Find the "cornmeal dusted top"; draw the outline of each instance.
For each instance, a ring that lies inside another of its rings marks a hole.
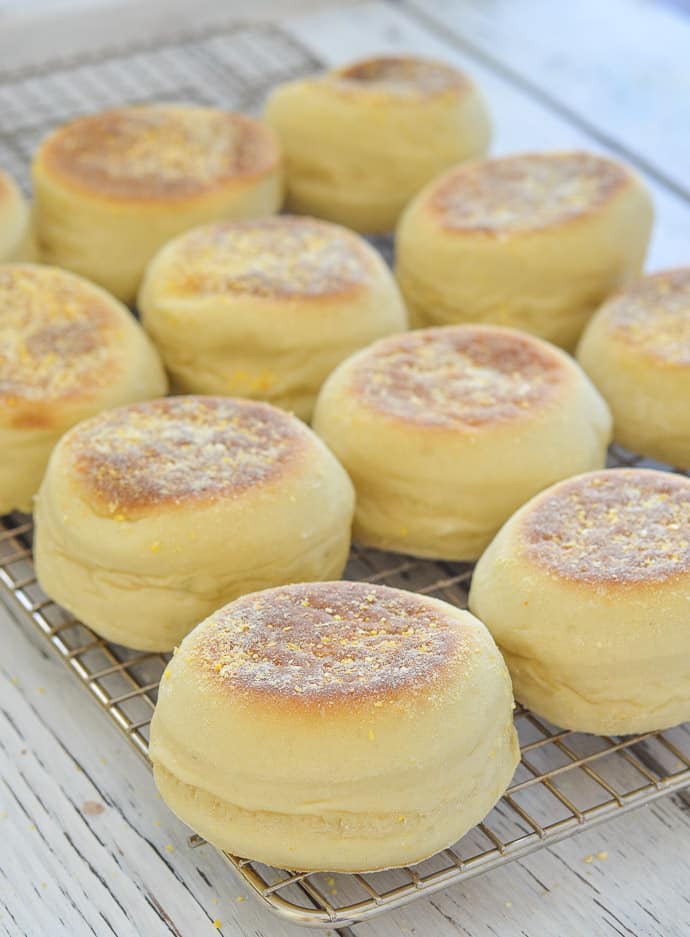
[[[143,200],[167,199],[197,195],[238,177],[263,175],[276,169],[280,156],[270,130],[254,120],[243,115],[209,108],[158,105],[115,109],[77,119],[61,127],[44,141],[37,158],[64,180],[81,188],[87,188],[105,196]]]
[[[306,217],[279,216],[210,224],[196,229],[178,239],[168,250],[159,268],[165,290],[179,297],[206,295],[245,295],[273,297],[319,297],[350,292],[371,280],[373,265],[370,249],[359,238],[342,227]]]
[[[382,56],[363,60],[333,71],[328,77],[343,80],[345,84],[368,90],[381,91],[398,96],[428,96],[454,89],[465,89],[469,84],[468,79],[459,71],[446,64],[427,59],[410,56]]]
[[[279,698],[298,698],[305,702],[363,697],[382,699],[402,689],[430,689],[451,666],[469,662],[478,646],[475,631],[476,622],[468,615],[436,601],[409,592],[358,582],[332,582],[286,586],[243,597],[213,614],[187,641],[182,652],[196,658],[210,679],[234,691],[252,691]],[[460,616],[467,615],[473,625],[464,625]]]
[[[108,411],[80,424],[66,438],[70,458],[83,495],[118,520],[128,519],[151,507],[191,500],[201,502],[236,496],[278,477],[310,442],[309,432],[301,422],[287,413],[262,403],[239,399],[189,396],[152,400]]]
[[[454,427],[475,427],[524,418],[536,407],[542,406],[554,398],[570,377],[567,365],[555,350],[531,337],[512,330],[492,326],[465,325],[418,330],[382,339],[358,356],[350,374],[352,387],[367,406],[394,417],[429,426]]]
[[[56,268],[26,264],[0,264],[0,402],[9,407],[24,402],[47,403],[83,396],[110,382],[121,367],[118,345],[122,338],[127,311],[104,293],[78,277]]]
[[[610,160],[584,152],[558,152],[554,153],[528,154],[490,159],[461,166],[442,177],[426,196],[426,204],[442,225],[451,231],[493,234],[537,230],[563,224],[598,210],[617,192],[630,183],[631,176],[624,167]]]
[[[640,354],[661,359],[664,363],[686,367],[690,366],[690,266],[661,272],[641,279],[606,303],[599,314],[615,335]]]
[[[690,479],[675,474],[641,469],[615,469],[585,474],[561,483],[538,498],[523,518],[520,530],[524,549],[529,558],[564,578],[588,582],[627,583],[664,580],[690,571]]]

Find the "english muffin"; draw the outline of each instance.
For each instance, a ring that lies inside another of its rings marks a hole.
[[[314,219],[286,216],[213,223],[186,233],[163,248],[150,264],[138,300],[144,324],[160,350],[175,388],[182,392],[235,395],[266,400],[309,420],[320,385],[340,361],[377,338],[407,328],[406,312],[394,280],[379,254],[358,236],[341,227]]]
[[[551,152],[502,157],[454,168],[425,188],[406,210],[396,234],[397,275],[414,325],[436,325],[469,322],[493,323],[519,328],[571,350],[590,316],[607,296],[640,272],[649,240],[653,213],[651,198],[637,176],[618,162],[585,152]]]
[[[343,469],[317,437],[295,417],[264,403],[237,399],[190,396],[156,400],[113,410],[78,425],[62,438],[53,455],[37,500],[35,551],[36,572],[43,591],[101,635],[124,645],[147,650],[170,650],[199,621],[226,602],[253,590],[289,582],[336,578],[342,573],[349,550],[354,491]]]
[[[485,155],[491,135],[487,107],[472,80],[448,64],[413,56],[378,56],[353,63],[320,75],[277,86],[268,99],[264,117],[280,137],[286,160],[287,205],[290,210],[329,219],[365,233],[391,232],[406,203],[430,180],[455,163]]]
[[[577,358],[610,405],[614,419],[614,436],[617,442],[638,453],[684,468],[690,467],[690,267],[661,272],[642,278],[604,304],[592,319],[583,336],[577,350]]]
[[[507,522],[477,564],[470,592],[470,608],[487,624],[504,654],[512,676],[517,699],[558,726],[577,731],[617,735],[662,729],[690,718],[690,479],[676,475],[644,469],[616,469],[582,475],[555,485],[529,502]]]
[[[207,221],[267,214],[279,210],[282,199],[281,159],[278,144],[269,128],[244,115],[210,108],[164,105],[122,107],[77,119],[53,131],[42,143],[33,162],[36,230],[43,259],[88,277],[127,303],[133,302],[146,265],[161,246],[177,234]]]
[[[313,425],[351,475],[357,494],[354,536],[359,542],[383,549],[448,560],[474,560],[513,511],[540,490],[559,479],[585,470],[604,467],[612,420],[605,403],[580,368],[560,350],[526,334],[495,326],[459,326],[420,330],[383,339],[342,363],[325,383],[318,400]]]
[[[509,783],[518,759],[510,682],[504,663],[484,625],[467,612],[431,598],[366,583],[332,582],[273,589],[247,596],[216,612],[187,636],[165,671],[151,728],[151,754],[157,786],[171,810],[211,842],[232,853],[290,869],[360,871],[413,863],[449,845],[484,817]]]
[[[143,330],[123,305],[94,285],[67,272],[50,267],[25,264],[0,264],[0,453],[0,514],[14,510],[31,511],[33,498],[39,486],[51,452],[61,435],[77,422],[107,408],[164,394],[168,383],[156,351]]]

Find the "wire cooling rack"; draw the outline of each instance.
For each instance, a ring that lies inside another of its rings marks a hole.
[[[29,190],[29,170],[31,158],[40,140],[56,126],[74,117],[102,109],[132,103],[170,102],[217,106],[247,112],[257,111],[269,89],[278,83],[324,67],[310,52],[277,27],[263,23],[187,32],[161,40],[147,40],[108,50],[97,49],[93,54],[47,62],[36,68],[3,72],[0,64],[0,166],[15,177],[25,190]]]
[[[233,855],[225,857],[270,910],[301,925],[336,927],[362,921],[527,854],[592,825],[690,784],[690,726],[683,726],[663,732],[620,738],[591,736],[558,729],[522,707],[514,714],[521,745],[521,761],[510,787],[488,817],[454,846],[415,866],[378,873],[356,874],[301,873],[274,868]],[[132,652],[104,641],[45,596],[36,583],[31,554],[32,520],[24,515],[0,518],[0,591],[19,608],[21,616],[33,624],[141,754],[147,759],[149,728],[166,654]],[[346,573],[348,578],[410,589],[465,607],[472,567],[467,564],[431,562],[354,546]],[[612,449],[612,466],[641,464],[641,460]],[[204,844],[200,837],[191,837],[191,845]]]
[[[685,728],[621,739],[563,732],[522,708],[515,715],[522,751],[521,763],[508,791],[487,818],[454,846],[411,868],[361,875],[300,874],[228,855],[227,859],[267,907],[295,923],[333,928],[364,920],[495,867],[690,783],[690,732]],[[79,114],[127,102],[186,101],[254,111],[272,84],[319,68],[318,60],[275,26],[264,24],[188,33],[162,41],[145,42],[45,64],[39,69],[0,74],[0,166],[12,172],[28,192],[29,159],[41,137],[56,125]],[[36,584],[31,553],[32,519],[13,515],[0,519],[0,592],[27,622],[33,624],[143,757],[147,758],[149,725],[165,660],[164,654],[131,652],[102,640],[48,599]],[[348,577],[416,590],[464,607],[471,573],[469,565],[437,563],[355,548],[347,572]],[[612,465],[639,464],[635,458],[614,450]],[[384,241],[376,244],[387,254],[391,245]],[[204,842],[192,836],[194,846]]]

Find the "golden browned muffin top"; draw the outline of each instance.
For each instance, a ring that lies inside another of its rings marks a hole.
[[[277,169],[279,153],[270,130],[248,116],[209,108],[157,105],[120,108],[77,119],[59,128],[44,141],[37,156],[38,163],[67,183],[105,197],[140,200],[163,200],[190,197],[212,191],[235,180],[267,174]]]
[[[398,56],[389,55],[369,58],[348,65],[330,72],[329,77],[341,80],[347,84],[363,90],[380,91],[398,96],[430,96],[453,89],[465,89],[469,84],[468,79],[458,70],[447,64],[432,60],[408,55]]]
[[[180,652],[191,661],[197,661],[208,678],[234,693],[243,691],[307,703],[363,698],[379,703],[402,690],[429,690],[450,670],[470,661],[477,647],[476,622],[465,624],[455,608],[413,593],[359,582],[328,582],[285,586],[245,596],[217,611],[188,638]]]
[[[26,264],[0,264],[0,405],[11,413],[16,408],[17,422],[31,426],[31,416],[26,404],[47,404],[90,396],[96,389],[106,386],[122,367],[120,348],[127,311],[103,292],[80,278],[56,268]]]
[[[369,247],[345,228],[306,217],[279,216],[210,224],[196,229],[178,239],[168,250],[158,266],[158,288],[182,298],[207,295],[254,296],[292,299],[348,294],[371,280],[374,262]]]
[[[536,339],[513,330],[493,326],[463,325],[418,330],[382,339],[358,355],[350,374],[351,386],[365,405],[391,417],[431,427],[454,428],[475,428],[524,418],[537,408],[550,402],[570,378],[570,370],[558,352]]]
[[[690,571],[690,479],[675,474],[643,469],[614,469],[589,473],[561,483],[537,498],[523,518],[520,529],[523,546],[530,559],[566,579],[607,584],[642,583],[665,580]]]
[[[454,232],[483,233],[487,235],[535,230],[561,225],[600,210],[619,190],[630,184],[631,176],[624,167],[608,159],[584,152],[556,152],[528,154],[490,159],[460,166],[442,177],[427,193],[424,203],[443,227]]]
[[[690,366],[690,266],[666,271],[642,278],[606,303],[599,314],[615,335],[640,354],[661,359],[664,363],[686,367]]]
[[[276,479],[288,471],[295,458],[313,442],[307,428],[293,416],[266,404],[233,398],[181,396],[143,402],[105,412],[78,425],[65,439],[71,468],[82,495],[94,508],[121,520],[137,517],[148,510],[192,501],[197,503],[235,497]]]

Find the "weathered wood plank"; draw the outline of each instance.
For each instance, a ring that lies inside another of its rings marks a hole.
[[[690,99],[690,19],[660,4],[639,0],[583,0],[567,5],[540,0],[518,3],[502,0],[488,4],[465,0],[436,0],[432,4],[419,0],[403,0],[403,5],[419,14],[419,22],[457,40],[469,56],[498,70],[512,82],[601,141],[647,164],[668,186],[690,197],[690,132],[688,128],[688,103]]]
[[[35,937],[114,933],[119,937],[220,934],[295,936],[304,930],[282,923],[259,906],[218,853],[210,847],[190,849],[187,830],[168,810],[157,795],[149,769],[39,637],[17,622],[0,602],[3,649],[0,670],[0,933]],[[223,923],[219,932],[214,926],[214,919]]]

